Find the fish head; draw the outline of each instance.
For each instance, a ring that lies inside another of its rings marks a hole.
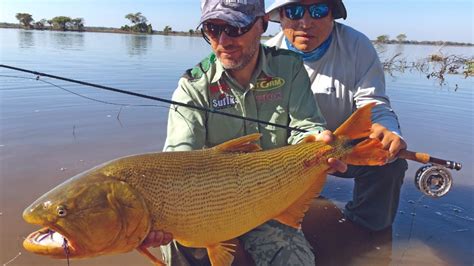
[[[78,175],[66,181],[42,196],[24,210],[23,217],[26,222],[41,226],[42,229],[32,233],[24,240],[23,244],[26,250],[37,254],[60,258],[75,258],[92,257],[105,254],[110,254],[127,252],[139,246],[150,230],[151,221],[148,209],[141,195],[127,183],[106,175],[93,169],[87,172]]]

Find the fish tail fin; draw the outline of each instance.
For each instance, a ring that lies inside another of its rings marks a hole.
[[[381,142],[377,139],[366,139],[370,135],[372,123],[371,118],[372,109],[375,103],[370,103],[360,108],[349,117],[334,133],[338,139],[346,140],[344,142],[349,142],[353,140],[364,139],[353,147],[351,152],[342,158],[347,164],[356,165],[368,165],[372,166],[377,165],[382,165],[386,163],[388,156],[388,151],[384,150]]]
[[[362,107],[357,110],[340,126],[334,131],[334,135],[340,138],[347,138],[352,140],[356,139],[365,138],[369,136],[371,132],[372,121],[371,120],[371,112],[374,105],[375,107],[375,103],[371,103]]]

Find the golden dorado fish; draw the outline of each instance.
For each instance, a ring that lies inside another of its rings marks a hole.
[[[175,240],[184,246],[206,248],[212,265],[230,265],[233,259],[233,246],[222,242],[235,238],[272,219],[298,229],[312,199],[321,192],[329,169],[327,159],[333,157],[353,165],[381,165],[386,162],[387,152],[382,149],[382,145],[377,139],[366,139],[356,144],[356,140],[370,136],[372,105],[367,105],[356,112],[339,128],[334,132],[335,139],[330,145],[315,140],[315,136],[308,136],[300,144],[264,151],[255,143],[260,138],[260,134],[254,134],[235,139],[209,149],[181,152],[169,152],[142,154],[116,159],[73,177],[42,196],[24,211],[23,216],[28,223],[39,225],[44,228],[29,235],[22,243],[27,251],[57,258],[83,258],[139,250],[159,266],[163,263],[140,245],[151,230],[162,230],[172,233]]]

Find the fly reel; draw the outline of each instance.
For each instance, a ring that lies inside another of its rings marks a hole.
[[[439,165],[433,164],[425,165],[418,169],[415,176],[415,184],[418,189],[424,194],[434,198],[438,198],[443,196],[448,193],[451,188],[453,180],[451,174],[446,167]]]

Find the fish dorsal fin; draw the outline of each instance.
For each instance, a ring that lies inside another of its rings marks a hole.
[[[241,137],[227,141],[212,148],[214,149],[221,152],[252,152],[261,151],[262,149],[258,144],[252,143],[257,141],[260,139],[261,135],[260,133],[256,133],[252,134]]]
[[[207,250],[210,261],[212,266],[230,266],[232,263],[234,258],[235,257],[231,254],[235,252],[235,244],[225,243],[218,243],[218,244],[210,246],[207,247]]]
[[[324,174],[315,180],[315,181],[307,191],[287,209],[277,217],[273,218],[281,223],[297,229],[301,229],[301,224],[305,214],[309,208],[311,203],[314,198],[319,196],[321,192],[326,181],[326,175]]]
[[[370,103],[358,109],[340,126],[334,131],[334,135],[340,137],[344,136],[350,139],[355,139],[364,138],[369,136],[371,132],[372,121],[371,120],[371,113],[372,109],[375,105],[375,103]]]

